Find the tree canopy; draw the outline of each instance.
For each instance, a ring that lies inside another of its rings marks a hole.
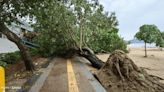
[[[156,44],[157,45],[155,46],[164,47],[164,32],[160,32],[157,38]]]
[[[116,49],[121,49],[125,50],[126,48],[126,43],[125,45],[123,39],[118,36],[118,32],[117,25],[118,27],[118,22],[114,13],[109,14],[108,12],[104,13],[103,6],[96,1],[74,0],[67,2],[65,2],[50,0],[50,3],[44,3],[47,7],[43,9],[39,9],[35,13],[37,21],[37,22],[34,26],[35,30],[41,33],[35,41],[39,43],[41,46],[41,52],[48,54],[53,54],[54,52],[58,52],[65,48],[76,46],[78,47],[82,46],[83,47],[87,47],[85,46],[92,48],[95,52],[100,52],[101,50],[112,51]],[[124,47],[115,46],[117,45],[121,45]],[[52,48],[47,48],[47,45],[51,47]]]
[[[126,45],[121,37],[117,34],[118,32],[118,22],[116,18],[115,13],[109,13],[104,11],[103,6],[97,1],[99,0],[69,0],[71,1],[63,0],[57,0],[59,1],[53,0],[44,1],[36,0],[5,0],[0,3],[0,24],[1,28],[0,32],[1,32],[6,35],[12,41],[18,46],[21,51],[22,57],[24,57],[27,65],[31,60],[31,59],[26,57],[29,57],[28,50],[22,43],[20,38],[10,30],[6,26],[9,25],[13,22],[17,23],[19,26],[20,22],[19,19],[23,18],[27,18],[31,20],[31,22],[37,22],[31,26],[34,28],[34,31],[38,32],[39,35],[32,41],[40,45],[39,52],[43,53],[44,55],[48,56],[55,53],[59,53],[65,49],[67,48],[74,47],[78,47],[80,48],[85,47],[89,47],[95,51],[96,52],[100,52],[101,50],[112,51],[116,49],[120,49],[124,50],[126,49]]]
[[[143,40],[145,43],[145,57],[147,57],[146,44],[147,43],[156,43],[156,42],[158,39],[159,33],[160,35],[160,30],[158,29],[156,25],[150,25],[144,24],[146,25],[142,25],[139,29],[139,32],[136,33],[135,37],[140,40]]]
[[[22,58],[24,61],[26,67],[26,71],[27,70],[31,71],[34,70],[34,66],[32,62],[32,60],[28,51],[27,47],[23,44],[22,40],[18,37],[19,36],[12,31],[14,30],[11,30],[7,27],[10,26],[12,22],[13,24],[13,22],[19,24],[17,25],[21,24],[19,20],[21,18],[29,16],[29,18],[33,17],[34,16],[33,13],[35,12],[35,8],[38,8],[36,7],[41,6],[43,1],[35,0],[2,0],[0,3],[0,33],[1,33],[7,36],[7,38],[11,41],[15,43],[20,50],[20,51]]]
[[[146,25],[141,26],[138,33],[136,33],[135,37],[140,40],[142,40],[147,43],[151,43],[156,42],[158,36],[160,32],[156,25],[148,25],[144,24]]]

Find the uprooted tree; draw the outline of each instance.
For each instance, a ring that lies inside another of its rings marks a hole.
[[[67,2],[65,2],[50,0],[49,3],[45,2],[44,5],[45,8],[38,8],[35,13],[37,21],[35,25],[34,24],[34,29],[40,32],[40,36],[34,40],[41,46],[40,52],[47,55],[56,54],[60,53],[63,49],[67,49],[71,47],[76,47],[81,49],[84,47],[89,47],[95,51],[93,52],[100,52],[101,50],[112,51],[110,50],[120,49],[124,50],[126,49],[126,45],[123,40],[123,39],[118,36],[118,30],[117,28],[118,22],[114,13],[108,14],[109,13],[104,13],[103,6],[99,4],[100,3],[96,0],[89,1],[81,0],[71,0]],[[47,48],[47,45],[51,47],[52,48]]]
[[[96,76],[104,87],[106,88],[107,92],[163,92],[164,90],[164,84],[163,84],[158,81],[162,79],[161,78],[151,75],[150,75],[143,69],[134,64],[134,62],[123,52],[119,50],[117,50],[112,53],[111,54],[108,59],[104,66],[100,69],[96,75]]]
[[[30,0],[3,0],[0,4],[1,4],[0,9],[1,33],[5,34],[9,40],[10,40],[16,44],[20,50],[22,54],[21,54],[25,62],[26,68],[28,70],[33,70],[33,65],[27,48],[22,44],[21,39],[10,30],[8,29],[7,25],[9,25],[13,22],[19,24],[18,18],[26,18],[33,19],[37,23],[35,24],[34,25],[34,30],[39,32],[40,35],[35,40],[40,46],[39,51],[45,55],[45,56],[49,56],[55,54],[55,55],[61,53],[67,49],[71,48],[72,47],[76,48],[80,48],[79,52],[83,52],[83,47],[91,47],[94,51],[98,51],[105,50],[109,51],[117,49],[126,49],[126,45],[122,39],[117,34],[118,30],[117,28],[118,22],[114,13],[111,13],[110,17],[108,13],[104,13],[103,6],[99,4],[98,0],[86,1],[88,0],[69,0],[71,1],[63,0],[57,0],[59,1],[53,0],[46,1]],[[110,38],[114,37],[118,40],[113,39],[112,41]],[[98,40],[94,38],[103,38],[100,40]],[[106,48],[105,46],[107,46],[111,48],[111,49]],[[103,47],[100,45],[103,44]],[[104,44],[107,43],[109,44]]]
[[[64,55],[61,56],[67,56],[65,55],[71,56],[72,51],[70,50],[76,50],[76,52],[81,53],[80,55],[85,57],[89,59],[95,67],[100,68],[100,67],[102,63],[103,62],[97,62],[99,61],[97,57],[86,50],[84,52],[84,47],[89,47],[95,51],[99,52],[103,50],[109,51],[117,49],[126,49],[126,45],[123,40],[123,39],[118,36],[118,30],[117,28],[118,22],[116,18],[115,13],[111,13],[110,16],[108,13],[104,13],[103,6],[96,0],[89,1],[81,0],[71,0],[66,2],[60,1],[51,0],[48,2],[43,2],[43,8],[37,8],[35,13],[37,22],[34,26],[34,29],[38,31],[40,34],[35,40],[40,46],[40,52],[44,54],[42,55],[48,56],[52,55],[63,54],[64,51]],[[48,46],[52,48],[50,48],[46,47]]]

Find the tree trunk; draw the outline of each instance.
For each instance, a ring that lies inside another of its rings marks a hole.
[[[99,59],[93,52],[94,51],[89,50],[91,49],[86,48],[82,48],[82,53],[81,51],[79,55],[83,57],[84,57],[89,60],[93,67],[98,68],[96,69],[100,69],[104,64],[104,62]]]
[[[83,42],[83,34],[81,26],[80,27],[80,47],[79,45],[81,51],[82,48]]]
[[[5,35],[6,35],[9,40],[15,43],[20,50],[21,56],[24,61],[24,62],[26,69],[26,70],[31,71],[35,70],[34,69],[34,66],[32,62],[32,60],[29,54],[27,47],[23,45],[25,44],[22,43],[22,41],[16,34],[9,30],[5,24],[1,22],[0,23],[0,32]]]
[[[87,48],[82,48],[82,49],[81,51],[79,47],[72,47],[74,48],[69,48],[65,50],[62,51],[65,51],[58,56],[60,56],[64,58],[72,58],[72,57],[77,55],[80,56],[84,57],[85,58],[90,61],[90,62],[94,68],[100,69],[104,64],[104,62],[99,59],[94,53],[91,49]]]
[[[146,41],[145,43],[145,57],[147,57],[147,52],[146,45]]]
[[[160,51],[163,51],[163,49],[164,48],[160,47]]]

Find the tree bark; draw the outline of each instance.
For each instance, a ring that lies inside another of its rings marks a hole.
[[[81,51],[79,55],[89,60],[93,67],[99,69],[104,65],[104,62],[99,59],[93,52],[94,51],[89,50],[91,49],[86,48],[82,48],[82,53]]]
[[[65,51],[57,56],[59,56],[65,58],[72,58],[74,56],[80,56],[86,58],[88,61],[89,59],[89,61],[92,65],[94,68],[100,69],[104,64],[104,62],[99,59],[94,53],[91,49],[87,48],[82,48],[81,51],[79,47],[71,47],[73,48],[69,48],[65,50],[62,51]]]
[[[146,41],[145,43],[145,57],[147,57],[147,52],[146,45]]]
[[[21,56],[24,62],[26,69],[26,70],[31,71],[35,70],[34,69],[34,65],[33,65],[31,57],[28,51],[28,48],[25,46],[24,45],[22,42],[22,40],[14,33],[8,29],[6,25],[2,22],[0,22],[0,32],[5,35],[6,35],[9,40],[15,43],[20,50]]]

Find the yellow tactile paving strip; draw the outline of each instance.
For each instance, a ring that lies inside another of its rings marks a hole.
[[[0,92],[4,92],[5,84],[5,77],[4,68],[0,66]]]
[[[76,79],[73,69],[72,64],[70,60],[67,60],[67,68],[68,80],[68,84],[69,92],[79,92],[79,91]]]

